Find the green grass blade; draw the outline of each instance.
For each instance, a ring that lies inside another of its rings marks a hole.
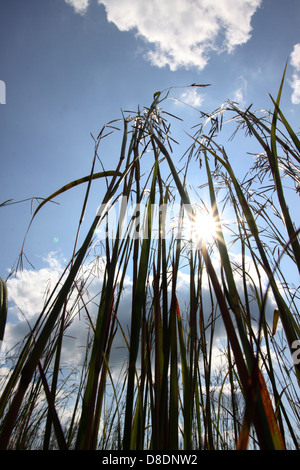
[[[104,213],[100,212],[96,216],[84,241],[81,247],[66,279],[51,308],[46,321],[37,339],[21,372],[20,380],[18,389],[10,406],[10,408],[6,416],[5,424],[2,429],[1,448],[5,449],[8,443],[18,412],[39,360],[43,352],[57,320],[80,267],[83,261],[94,235],[95,230]],[[104,208],[112,196],[113,192],[112,188],[118,173],[118,169],[114,172],[114,176],[104,198],[103,203]]]
[[[175,287],[175,276],[173,276],[172,291],[172,299],[170,309],[169,331],[170,339],[170,388],[169,395],[170,393],[169,402],[169,446],[172,451],[178,449],[178,396],[179,392],[178,377],[178,368],[177,345],[176,318],[176,312],[177,304],[176,306]]]
[[[277,146],[276,136],[278,111],[281,96],[283,87],[286,69],[286,67],[283,76],[279,90],[273,115],[271,130],[271,147],[272,151],[269,156],[270,165],[272,170],[277,192],[282,212],[290,239],[291,245],[293,249],[299,273],[300,273],[300,247],[294,227],[284,195],[279,167],[278,163]]]
[[[300,141],[296,134],[287,120],[284,115],[279,106],[279,103],[275,102],[275,101],[271,95],[270,96],[270,97],[274,105],[274,106],[276,113],[278,113],[280,117],[282,122],[287,130],[298,152],[300,152]],[[300,162],[300,159],[297,159],[298,163]]]
[[[243,212],[251,232],[256,242],[262,261],[262,267],[264,268],[267,275],[277,303],[281,318],[287,337],[289,345],[292,352],[292,346],[293,342],[299,339],[299,329],[294,320],[292,315],[279,291],[279,289],[275,280],[268,260],[259,235],[259,231],[255,221],[255,219],[243,193],[241,188],[236,179],[232,169],[228,161],[225,162],[217,153],[208,148],[206,148],[224,167],[228,172],[235,188]],[[300,372],[300,367],[296,363],[295,368]]]
[[[136,364],[138,353],[142,311],[145,300],[145,290],[148,267],[148,265],[152,232],[152,205],[155,201],[155,189],[157,174],[158,162],[156,158],[155,165],[153,171],[153,176],[147,211],[147,231],[146,238],[143,237],[136,288],[133,301],[131,324],[130,347],[127,394],[124,430],[124,435],[123,444],[124,450],[129,450],[131,445],[131,434],[134,391],[134,384]]]
[[[75,187],[88,182],[92,180],[102,178],[106,178],[110,176],[120,176],[123,174],[119,172],[116,172],[112,170],[113,171],[107,171],[95,173],[78,179],[68,183],[42,201],[36,209],[33,215],[32,219],[36,217],[37,214],[46,203],[53,200],[53,199],[67,191]]]
[[[190,392],[191,388],[190,373],[188,365],[187,356],[187,351],[185,343],[181,315],[177,298],[175,298],[176,306],[176,316],[177,320],[178,334],[180,349],[181,367],[182,371],[183,391],[183,399],[184,421],[184,450],[192,450],[192,409],[191,396]]]
[[[0,279],[0,341],[3,341],[5,329],[7,318],[8,302],[7,291],[7,287],[5,282],[1,277]]]
[[[201,248],[201,252],[205,261],[209,275],[212,281],[217,299],[230,339],[238,366],[242,381],[247,388],[248,374],[247,368],[244,362],[243,357],[237,337],[234,328],[222,290],[220,286],[219,281],[207,250],[207,249],[204,243]],[[194,222],[194,215],[191,203],[189,197],[184,188],[179,178],[172,160],[166,148],[154,134],[153,137],[159,148],[165,156],[169,166],[177,188],[181,197],[181,201],[184,206],[191,221]]]
[[[55,406],[53,394],[51,392],[48,385],[47,380],[41,365],[39,361],[39,370],[43,385],[45,391],[46,399],[47,399],[49,412],[51,416],[54,428],[57,441],[59,446],[59,450],[66,450],[68,449],[67,445],[61,424],[59,420]]]
[[[239,296],[234,277],[223,233],[216,198],[210,169],[206,151],[204,153],[210,195],[211,205],[217,229],[217,243],[221,260],[221,264],[225,272],[229,294],[229,300],[237,322],[238,328],[249,370],[251,370],[253,363],[253,352],[250,346],[245,329],[242,317],[239,300]]]

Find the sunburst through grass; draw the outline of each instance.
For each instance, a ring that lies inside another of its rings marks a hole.
[[[300,270],[299,221],[293,220],[285,199],[285,187],[299,187],[300,142],[279,109],[282,81],[273,112],[260,118],[230,102],[210,114],[202,113],[203,123],[191,139],[185,176],[176,167],[169,121],[175,117],[162,109],[170,92],[155,94],[151,107],[138,110],[134,119],[122,116],[123,133],[119,163],[114,170],[95,172],[103,138],[115,131],[116,121],[104,126],[95,142],[95,151],[91,174],[66,185],[43,201],[34,214],[34,218],[45,203],[79,184],[88,183],[80,220],[84,215],[92,181],[101,178],[106,180],[106,192],[80,248],[74,246],[74,256],[21,347],[7,377],[3,380],[0,401],[0,449],[132,449],[244,449],[249,448],[272,449],[299,448],[299,363],[293,361],[294,345],[300,341],[299,289],[289,278],[289,266]],[[237,180],[230,157],[216,139],[220,139],[225,113],[231,114],[231,121],[264,148],[241,184]],[[129,217],[124,235],[94,243],[99,223],[108,223],[108,209],[123,197],[138,204],[146,200],[145,210],[146,230],[140,231],[141,222],[135,213]],[[64,374],[63,345],[73,321],[83,320],[89,326],[83,365],[77,382],[72,384]],[[206,162],[199,170],[199,179],[209,190],[209,202],[191,206],[191,195],[186,184],[191,161],[199,160]],[[95,257],[103,261],[100,292],[92,303],[86,294],[85,263],[96,249]],[[176,200],[180,209],[177,221],[185,237],[175,237],[175,223],[171,229],[163,217],[159,217],[157,226],[152,225],[154,204],[170,206]],[[113,373],[114,347],[119,348],[121,340],[127,359],[125,373],[118,382]],[[225,240],[220,224],[219,208],[229,207],[233,218],[230,245]],[[59,402],[60,391],[70,390],[73,406],[68,411],[69,421],[65,422]],[[224,366],[222,370],[214,370],[214,352],[219,339],[222,334]],[[272,326],[266,312],[266,296],[272,296],[272,305],[276,304],[276,321]],[[237,265],[230,260],[229,249],[238,245],[241,261],[237,276]],[[0,307],[1,329],[5,326],[7,306],[2,295]],[[255,269],[257,281],[246,271],[249,258]],[[267,179],[268,197],[262,199],[262,183]],[[107,386],[113,390],[108,411],[106,404]],[[278,169],[287,168],[283,188]],[[124,307],[126,279],[131,280]],[[261,271],[268,278],[268,289],[262,282]],[[125,309],[129,325],[121,324]],[[168,241],[162,234],[172,232]],[[138,237],[131,238],[132,228]],[[282,130],[277,133],[279,119]],[[220,265],[215,269],[217,257]]]
[[[220,223],[217,217],[213,213],[213,211],[209,210],[205,204],[196,204],[192,206],[192,210],[184,211],[183,216],[178,218],[177,226],[179,227],[179,235],[181,239],[191,244],[194,249],[201,249],[202,246],[212,247],[218,238],[220,227]],[[177,227],[174,222],[171,227]]]
[[[216,240],[219,228],[219,224],[217,218],[213,215],[212,211],[207,210],[203,208],[195,207],[193,219],[186,222],[187,226],[187,231],[191,234],[191,238],[194,243],[196,247],[200,248],[202,244],[206,244],[210,245]]]

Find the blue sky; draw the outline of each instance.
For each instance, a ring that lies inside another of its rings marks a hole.
[[[1,161],[0,184],[0,203],[9,200],[26,202],[1,207],[0,254],[0,276],[6,278],[18,255],[31,217],[31,197],[46,197],[65,184],[89,173],[94,151],[94,143],[90,134],[97,135],[104,123],[121,117],[121,111],[149,105],[155,92],[172,86],[179,87],[195,83],[210,83],[211,87],[199,90],[193,95],[184,95],[186,88],[175,88],[173,94],[208,113],[228,99],[238,100],[243,107],[253,103],[255,108],[272,108],[268,93],[276,95],[286,61],[289,61],[282,105],[288,119],[299,131],[300,81],[300,5],[298,0],[191,0],[102,0],[0,0],[0,102],[0,155]],[[75,189],[57,200],[59,204],[49,204],[40,212],[29,233],[24,252],[36,269],[35,275],[29,265],[24,265],[32,282],[44,281],[61,267],[62,258],[69,260],[72,253],[74,238],[85,188]],[[168,111],[176,113],[186,120],[186,130],[199,119],[197,112],[170,101]],[[119,139],[116,144],[108,144],[101,156],[105,169],[113,169],[118,157]],[[100,182],[94,184],[91,209],[87,216],[87,226],[93,219],[102,189]]]

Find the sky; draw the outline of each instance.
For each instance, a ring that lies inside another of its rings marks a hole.
[[[299,130],[300,91],[300,4],[297,0],[157,0],[0,0],[0,203],[11,202],[1,207],[0,254],[0,277],[5,279],[17,258],[36,203],[32,198],[45,198],[70,181],[89,174],[94,151],[94,139],[105,123],[120,118],[122,111],[150,105],[155,92],[171,87],[173,95],[194,107],[180,107],[176,101],[170,101],[168,111],[180,115],[186,122],[195,124],[199,118],[198,109],[209,113],[227,99],[236,100],[243,108],[253,103],[255,108],[272,108],[269,92],[276,97],[286,62],[288,62],[282,105],[288,120]],[[71,255],[85,187],[79,187],[67,193],[54,203],[44,206],[31,227],[26,240],[25,253],[30,263],[25,263],[23,273],[9,280],[10,308],[10,318],[15,330],[8,328],[8,343],[16,334],[16,330],[24,331],[24,316],[35,317],[49,279],[53,285]],[[118,156],[114,143],[108,144],[101,156],[105,170],[114,169]],[[86,218],[87,227],[94,217],[102,187],[98,182],[93,188],[92,203]],[[192,83],[212,84],[207,88],[183,88]],[[238,155],[235,164],[243,166],[243,158]]]

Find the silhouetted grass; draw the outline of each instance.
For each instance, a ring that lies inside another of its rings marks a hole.
[[[95,152],[90,175],[68,184],[44,200],[34,213],[33,220],[44,204],[78,184],[87,184],[73,256],[30,333],[24,340],[9,376],[3,384],[0,402],[1,422],[0,448],[5,449],[53,448],[68,449],[273,449],[298,448],[299,404],[299,362],[296,355],[299,341],[298,285],[293,286],[289,277],[290,268],[300,270],[299,228],[290,211],[286,186],[290,185],[295,200],[299,191],[300,141],[279,108],[283,79],[277,98],[272,100],[273,112],[262,114],[240,109],[236,103],[228,102],[210,114],[202,113],[180,162],[175,161],[173,147],[179,147],[171,133],[171,121],[178,119],[165,110],[171,90],[155,93],[152,105],[104,126],[95,142]],[[77,304],[89,327],[84,364],[75,378],[63,372],[62,345],[74,318]],[[223,146],[222,133],[225,120],[236,125],[235,134],[245,132],[244,138],[258,147],[251,168],[246,170],[242,181],[237,177],[236,162]],[[114,133],[119,123],[124,126],[117,169],[95,172],[99,147],[104,137]],[[77,243],[92,181],[103,178],[108,182],[100,208],[80,248]],[[120,215],[114,237],[94,245],[95,235],[100,223],[109,223],[109,213],[125,201],[144,207],[143,219],[135,210],[128,221]],[[81,271],[91,254],[97,264],[100,256],[104,262],[103,281],[97,302],[97,316],[93,317],[90,304],[84,292],[89,278],[97,277],[90,262],[88,273]],[[116,339],[122,337],[126,361],[119,377],[115,376],[110,360]],[[126,275],[131,279],[131,319],[127,330],[122,323],[121,314]],[[198,217],[199,212],[212,212],[215,226],[213,237],[203,237],[205,220]],[[5,302],[5,283],[1,281],[1,328],[5,326],[7,306]],[[175,204],[178,212],[171,225],[164,211],[155,212],[155,207],[171,209]],[[64,409],[60,397],[62,390],[68,398],[69,421],[64,421]],[[189,299],[187,306],[181,304],[182,272]],[[272,323],[266,314],[268,305],[275,304]],[[198,181],[196,191],[189,184],[190,173]],[[201,191],[204,187],[209,197],[204,203]],[[186,233],[186,227],[193,227],[193,237]]]

